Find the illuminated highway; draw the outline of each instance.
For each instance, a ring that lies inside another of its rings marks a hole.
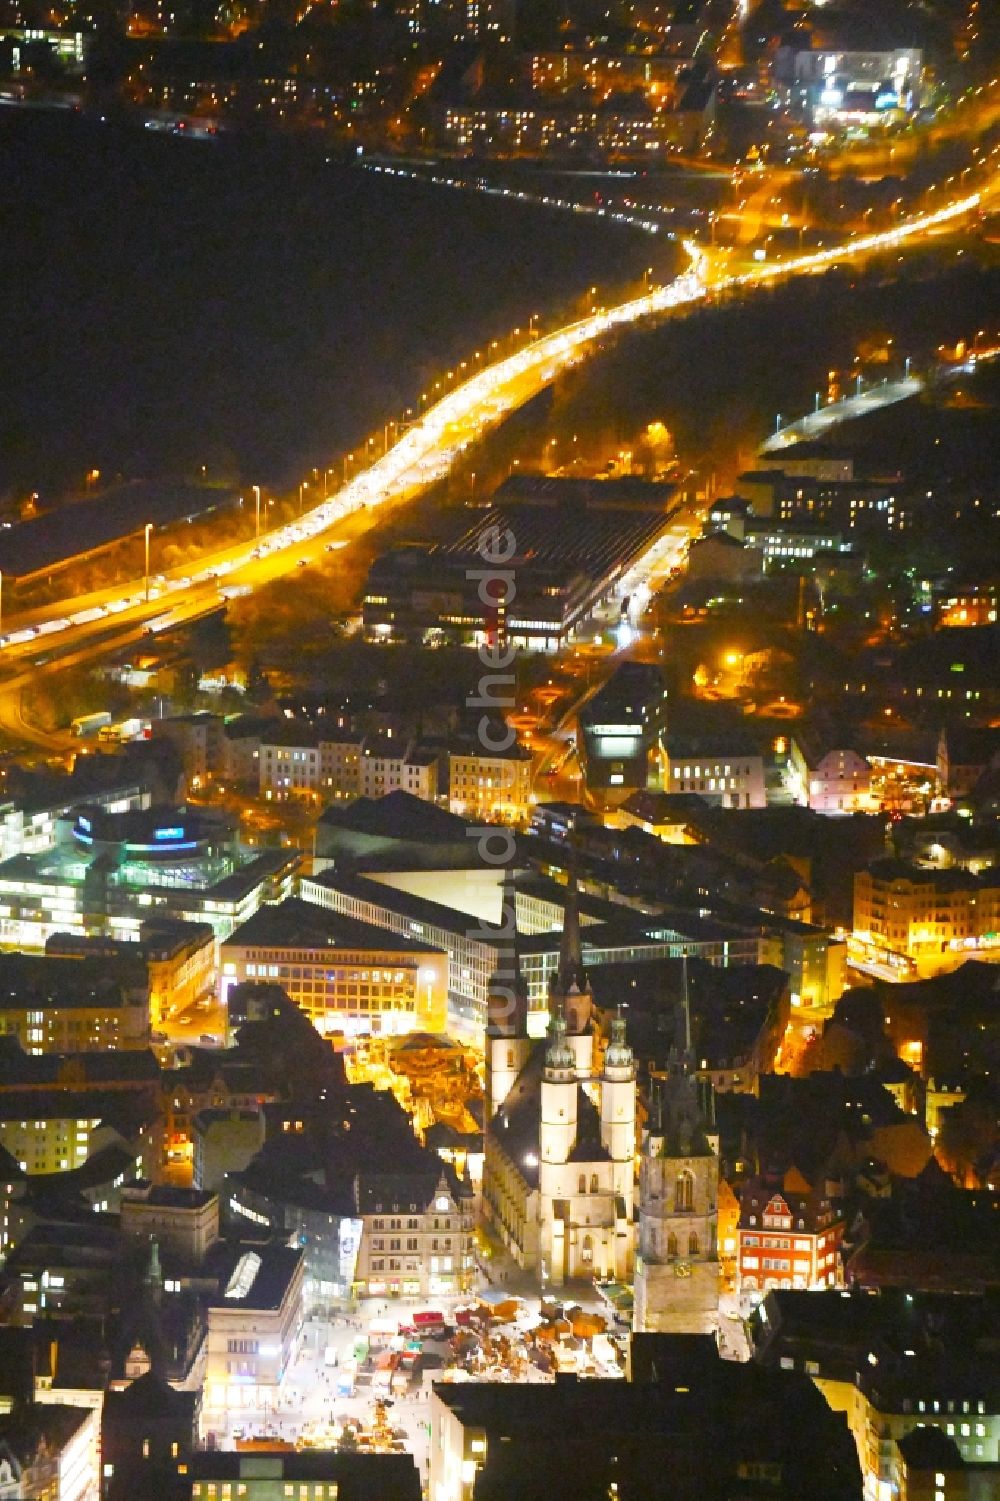
[[[982,196],[975,192],[936,211],[900,223],[891,230],[854,237],[840,245],[768,263],[732,275],[710,251],[685,240],[690,267],[672,281],[609,309],[600,309],[478,372],[429,409],[378,461],[301,518],[259,538],[206,556],[196,568],[156,576],[147,601],[143,582],[110,588],[68,605],[53,606],[9,622],[0,642],[3,663],[15,675],[31,667],[54,670],[72,656],[97,655],[146,631],[157,633],[220,604],[230,590],[256,587],[304,563],[320,561],[329,529],[362,511],[417,495],[442,478],[471,445],[542,390],[559,374],[586,356],[604,337],[645,320],[688,307],[719,291],[753,289],[800,275],[819,274],[836,265],[903,246],[958,225],[979,210]],[[9,714],[0,714],[11,730],[16,731]]]

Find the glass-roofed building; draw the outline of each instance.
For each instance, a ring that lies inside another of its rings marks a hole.
[[[52,933],[100,936],[126,940],[137,939],[141,925],[155,915],[211,924],[217,940],[224,940],[265,902],[278,901],[289,895],[301,856],[295,849],[255,851],[241,845],[232,824],[199,811],[169,806],[113,813],[85,805],[60,822],[53,848],[32,854],[20,854],[0,862],[0,946],[41,950]]]

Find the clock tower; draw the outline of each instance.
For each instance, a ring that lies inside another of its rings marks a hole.
[[[681,1014],[682,1034],[672,1051],[665,1073],[652,1079],[650,1109],[641,1151],[639,1195],[639,1229],[635,1271],[634,1326],[637,1332],[709,1333],[717,1328],[720,1281],[717,1238],[719,1170],[719,1142],[714,1119],[714,1091],[696,1079],[691,1051],[691,1026],[685,961]]]

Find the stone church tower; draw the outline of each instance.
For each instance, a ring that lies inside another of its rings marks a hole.
[[[717,1327],[720,1284],[718,1246],[719,1143],[714,1120],[714,1095],[710,1085],[701,1085],[695,1075],[691,1050],[690,1014],[685,966],[683,999],[681,1009],[682,1034],[671,1053],[666,1073],[653,1080],[649,1114],[641,1152],[639,1196],[639,1227],[635,1274],[634,1328],[639,1332],[708,1333]]]
[[[516,890],[513,877],[508,871],[503,884],[501,922],[510,942],[501,964],[490,980],[487,997],[487,1021],[485,1041],[485,1097],[490,1119],[494,1116],[506,1099],[532,1051],[532,1044],[528,1032],[528,989],[521,970],[516,913]]]
[[[600,1073],[595,1075],[593,995],[582,959],[576,880],[572,873],[568,885],[558,967],[549,990],[550,1022],[547,1038],[537,1043],[528,1039],[527,994],[518,962],[515,928],[511,962],[491,980],[488,999],[483,1213],[490,1230],[520,1267],[536,1274],[542,1287],[598,1277],[626,1280],[631,1276],[634,1250],[634,1170],[637,1073],[622,1019],[616,1018]],[[504,897],[505,928],[515,903],[512,882]]]

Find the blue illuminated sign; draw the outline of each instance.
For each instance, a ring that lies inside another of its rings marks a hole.
[[[173,840],[182,839],[184,834],[183,828],[177,827],[168,827],[155,830],[154,837],[157,840]]]

